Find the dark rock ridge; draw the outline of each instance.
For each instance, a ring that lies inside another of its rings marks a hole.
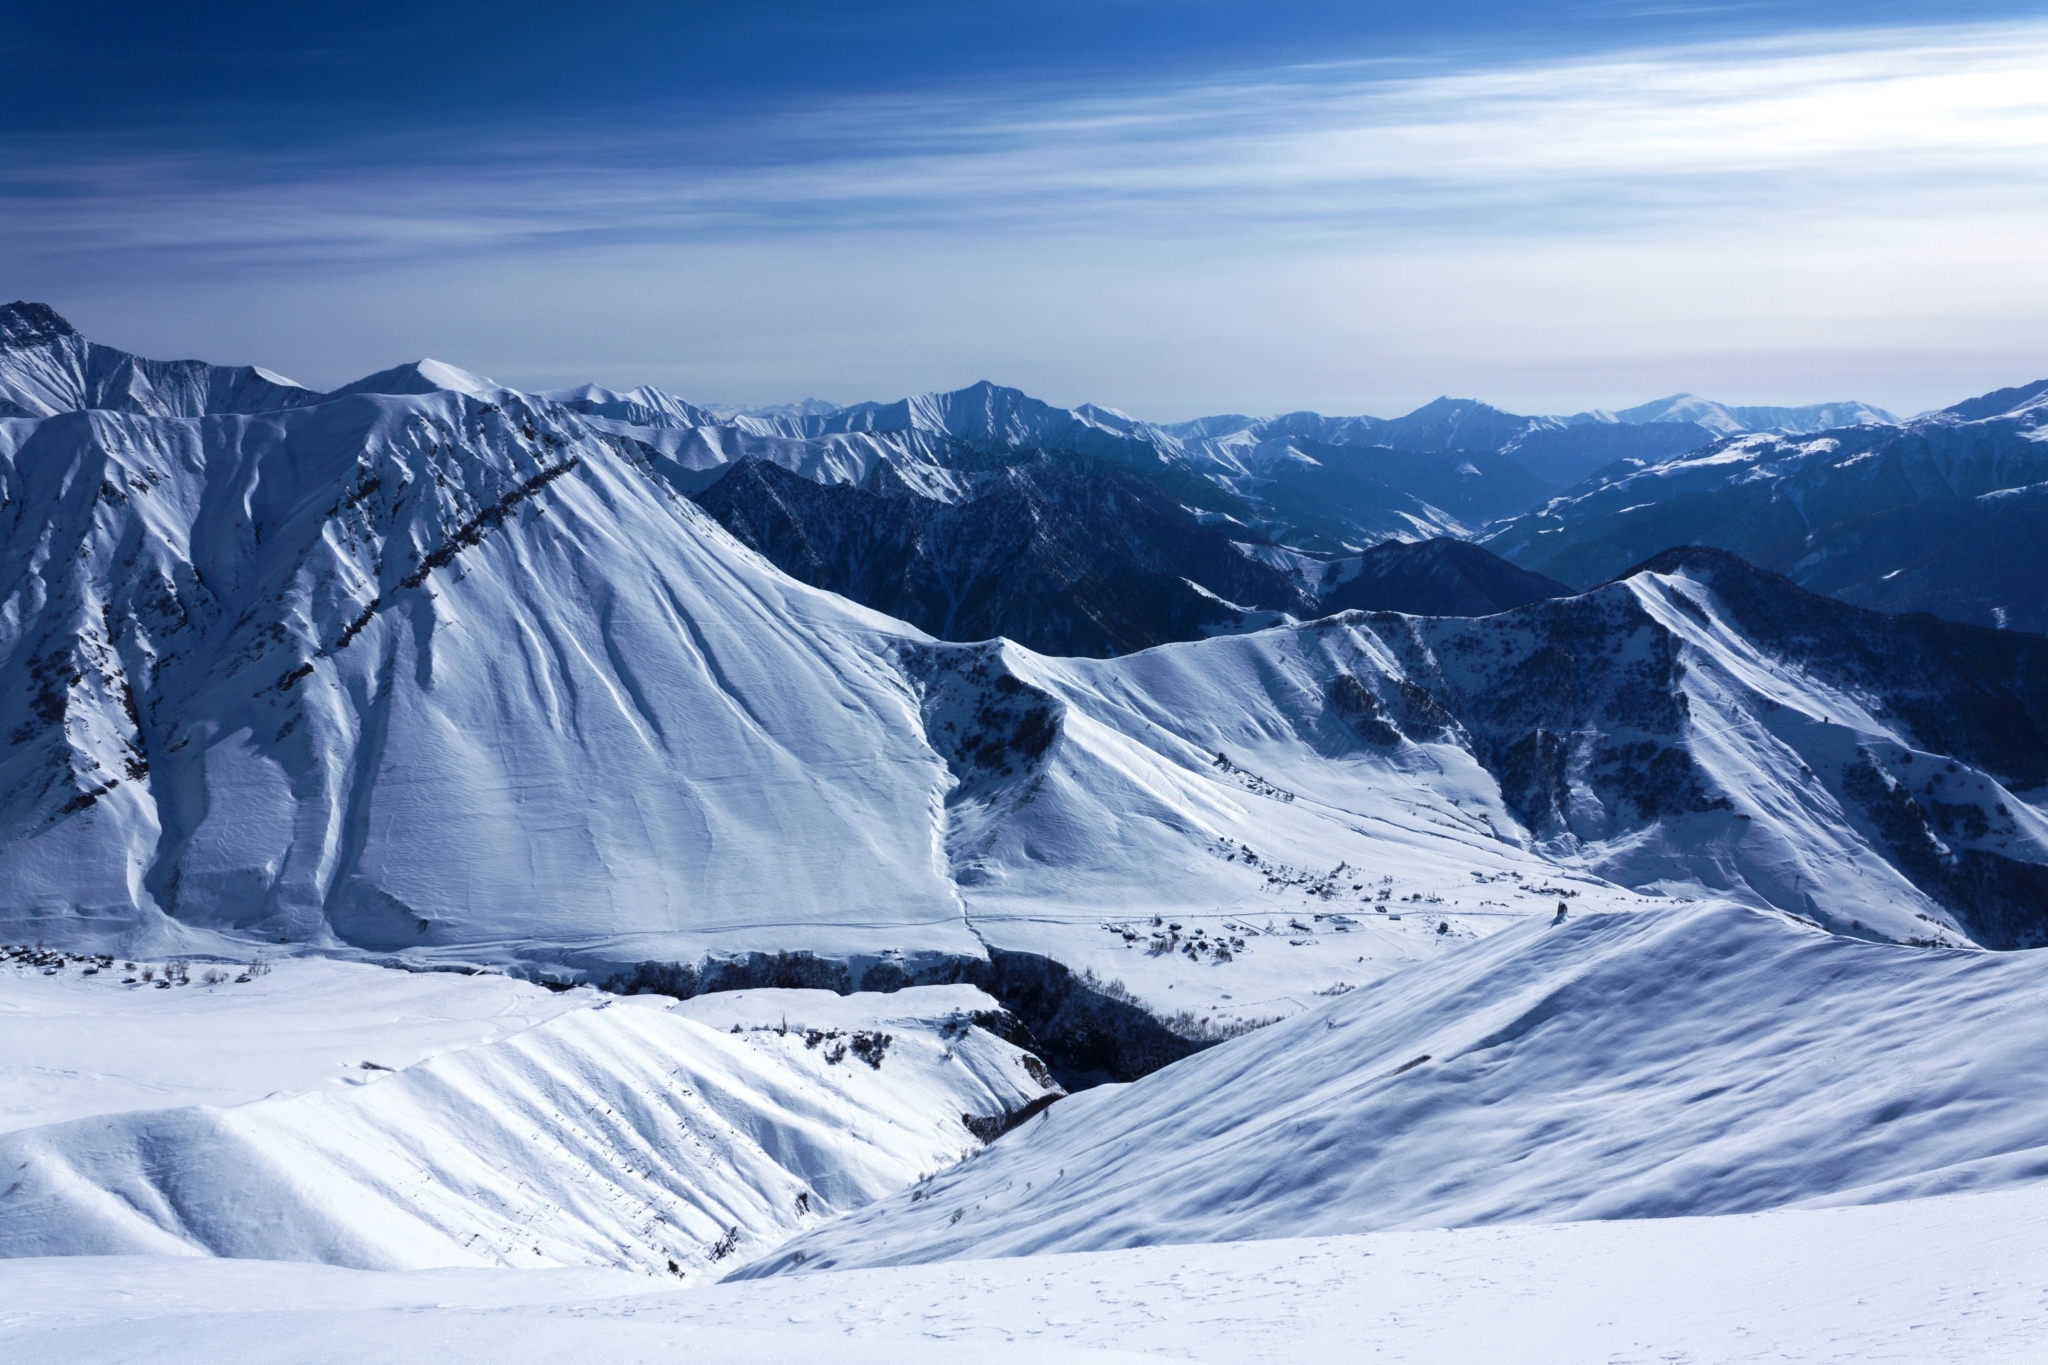
[[[1124,992],[1040,955],[995,949],[985,958],[929,956],[916,959],[850,962],[800,953],[753,954],[687,963],[643,962],[604,977],[601,988],[617,994],[652,994],[686,998],[714,992],[768,988],[824,989],[844,994],[856,991],[891,992],[913,986],[971,984],[1000,1001],[1005,1013],[976,1017],[974,1023],[1045,1060],[1058,1083],[1069,1092],[1104,1083],[1132,1081],[1223,1040],[1221,1035],[1190,1037],[1177,1033]]]
[[[764,460],[745,459],[694,499],[736,537],[792,576],[908,621],[943,640],[1008,638],[1045,653],[1101,657],[1243,627],[1246,610],[1314,615],[1316,602],[1289,576],[1245,556],[1223,532],[1209,529],[1152,483],[1128,471],[1076,459],[1042,455],[979,477],[973,499],[950,504],[915,496],[884,496],[845,484],[818,484]]]
[[[1573,590],[1555,580],[1524,570],[1469,542],[1440,538],[1416,543],[1387,542],[1354,560],[1334,562],[1326,581],[1321,603],[1325,612],[1350,610],[1387,611],[1433,616],[1484,616],[1548,598],[1570,596]]]

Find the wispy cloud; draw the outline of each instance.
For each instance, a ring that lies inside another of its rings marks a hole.
[[[1246,223],[1340,236],[1400,228],[1468,233],[1623,232],[1692,214],[1773,211],[1802,218],[1952,208],[1995,213],[2038,207],[2048,195],[2048,26],[1839,34],[1466,71],[1354,62],[1283,70],[1171,88],[1037,99],[1018,92],[834,101],[719,129],[488,130],[428,148],[397,142],[288,159],[136,156],[88,143],[16,145],[6,162],[8,230],[18,250],[218,252],[293,260],[788,231],[921,229],[1239,231]]]
[[[662,251],[740,251],[810,280],[819,257],[894,260],[886,244],[921,243],[950,259],[1003,259],[1021,243],[1102,275],[1089,243],[1106,243],[1130,279],[1120,297],[1185,288],[1189,275],[1282,278],[1293,261],[1400,257],[1442,274],[1465,262],[1499,277],[1520,256],[1532,271],[1646,252],[1704,286],[1797,238],[1810,255],[1828,241],[1876,287],[1923,270],[1929,246],[1995,273],[2048,262],[2048,24],[1835,33],[1460,69],[1452,63],[1341,62],[1079,94],[1008,90],[825,101],[715,128],[648,119],[634,128],[483,129],[465,137],[340,147],[310,158],[170,157],[88,143],[15,143],[0,155],[8,251],[49,278],[367,270],[501,257],[569,263],[628,252],[642,269]],[[1939,325],[1962,324],[1978,304],[1964,287]],[[1610,325],[1628,331],[1625,293],[1607,299]],[[1482,300],[1465,298],[1471,327],[1495,325]],[[1912,295],[1913,326],[1927,326],[1930,300]],[[1148,267],[1130,248],[1162,243]]]

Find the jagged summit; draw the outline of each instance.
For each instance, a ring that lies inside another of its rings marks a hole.
[[[219,413],[251,413],[307,405],[321,396],[273,373],[248,366],[221,367],[194,360],[155,361],[90,341],[47,305],[17,301],[0,309],[0,417],[45,417],[66,412],[105,410],[168,417],[193,417]]]
[[[16,349],[66,337],[79,336],[78,330],[47,304],[18,300],[0,307],[0,349]]]

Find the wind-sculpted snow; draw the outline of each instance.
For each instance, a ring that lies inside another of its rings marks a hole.
[[[2027,1005],[2048,985],[2048,957],[1926,951],[1846,941],[1767,913],[1708,903],[1659,915],[1579,913],[1522,925],[1132,1084],[1078,1095],[962,1166],[794,1240],[748,1275],[1431,1226],[1664,1217],[1882,1201],[2035,1182],[2048,1174],[2048,1089],[2034,1060],[2048,1041],[2048,1020]]]
[[[329,1072],[313,1090],[225,1107],[121,1109],[0,1135],[10,1186],[0,1213],[0,1255],[197,1254],[397,1269],[442,1265],[607,1266],[689,1276],[742,1263],[817,1220],[858,1206],[951,1163],[1061,1094],[1036,1059],[978,1026],[1001,1016],[994,1001],[967,986],[848,998],[803,991],[750,992],[699,1003],[591,1000],[505,1036],[407,1064],[402,1043],[357,1030],[366,1059]],[[274,987],[311,973],[286,963],[258,994],[236,984],[153,990],[30,977],[8,1003],[32,1016],[60,995],[115,994],[129,1019],[179,1011],[191,991],[207,992],[205,1020],[218,1033],[265,1027],[296,1012]],[[62,1041],[44,1039],[35,1061],[57,1070],[68,1055]],[[332,1050],[334,1035],[312,1035],[319,1050]]]

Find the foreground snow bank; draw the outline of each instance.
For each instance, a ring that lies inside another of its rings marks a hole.
[[[590,1008],[594,992],[554,993],[532,983],[498,975],[416,974],[342,961],[300,957],[245,970],[192,965],[183,986],[168,985],[163,961],[100,969],[94,960],[68,960],[49,975],[17,962],[0,969],[0,1132],[118,1111],[200,1104],[228,1107],[275,1095],[352,1085],[376,1074],[361,1064],[401,1069],[441,1053],[502,1039],[567,1011]],[[209,970],[228,979],[209,986]]]
[[[684,1274],[741,1263],[820,1217],[856,1207],[958,1160],[1016,1115],[1058,1093],[1036,1060],[972,1022],[997,1004],[966,986],[843,999],[816,992],[762,991],[718,1003],[711,1024],[662,999],[605,1000],[586,990],[562,997],[493,977],[422,976],[307,961],[241,986],[141,989],[16,974],[4,996],[25,1048],[6,1062],[17,1093],[63,1118],[0,1135],[0,1256],[155,1253],[317,1261],[370,1268],[584,1265]],[[311,1092],[242,1102],[227,1074],[243,1060],[257,1085],[297,1081]],[[117,1039],[145,1039],[154,1025],[165,1034],[125,1066],[109,1064]],[[214,1103],[127,1109],[160,1076],[157,1094]],[[310,1028],[309,1000],[336,1006],[332,1034]],[[353,1004],[332,997],[343,981],[362,992]]]
[[[2048,1190],[2032,1189],[1851,1208],[1741,1216],[1379,1233],[1365,1236],[1168,1247],[858,1271],[650,1293],[664,1282],[615,1272],[446,1270],[397,1274],[256,1262],[80,1258],[0,1262],[0,1355],[20,1365],[95,1360],[211,1365],[226,1353],[247,1365],[486,1360],[507,1365],[590,1358],[623,1364],[697,1358],[797,1365],[955,1365],[962,1360],[1107,1363],[1161,1357],[1247,1364],[1351,1359],[1381,1362],[1665,1360],[1848,1362],[2035,1359],[2048,1335],[2048,1254],[2037,1231],[2048,1216]]]
[[[1436,1225],[1659,1217],[1766,1209],[1805,1202],[1867,1202],[2032,1182],[2048,1174],[2048,1084],[2037,1062],[2048,1042],[2048,1015],[2031,1006],[2048,986],[2048,955],[1905,949],[1836,938],[1772,913],[1708,903],[1664,914],[1604,914],[1522,925],[1136,1082],[1080,1094],[968,1164],[799,1239],[746,1274]]]

